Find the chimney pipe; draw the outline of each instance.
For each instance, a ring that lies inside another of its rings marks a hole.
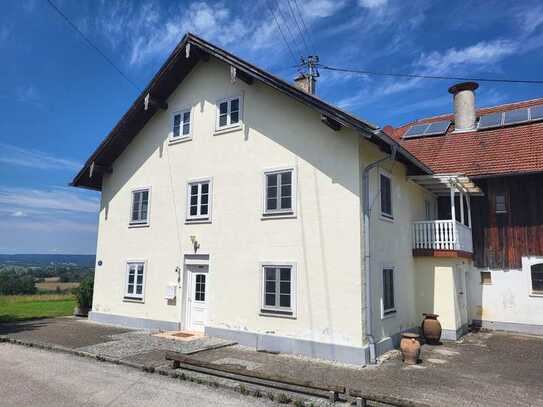
[[[475,130],[476,115],[475,108],[475,95],[474,91],[480,86],[475,82],[463,82],[450,87],[447,92],[453,94],[454,108],[454,125],[455,129],[454,132],[465,132]]]
[[[312,95],[316,94],[315,93],[316,87],[316,81],[315,77],[307,74],[300,73],[294,80],[294,83],[297,88],[303,91]]]

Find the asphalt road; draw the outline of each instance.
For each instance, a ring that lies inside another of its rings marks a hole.
[[[0,406],[62,407],[67,406],[128,406],[132,407],[177,406],[272,406],[271,402],[223,390],[146,373],[126,367],[100,362],[71,355],[57,353],[5,343],[0,343]]]

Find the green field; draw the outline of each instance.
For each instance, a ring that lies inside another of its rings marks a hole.
[[[76,302],[75,297],[70,294],[53,295],[26,295],[0,296],[0,322],[10,322],[30,319],[61,316],[72,315]]]

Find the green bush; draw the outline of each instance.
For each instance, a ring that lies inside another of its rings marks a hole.
[[[74,294],[76,297],[78,304],[80,308],[85,308],[89,309],[92,308],[93,289],[94,281],[94,275],[90,274],[82,280],[78,288],[74,289]]]
[[[0,272],[0,295],[28,295],[35,294],[36,290],[33,276],[27,275],[8,272]]]

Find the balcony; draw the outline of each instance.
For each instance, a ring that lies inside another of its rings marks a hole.
[[[423,221],[413,222],[412,226],[413,246],[414,253],[420,254],[441,251],[454,251],[469,254],[473,253],[472,231],[469,227],[457,221],[449,220],[432,220],[430,221]]]

